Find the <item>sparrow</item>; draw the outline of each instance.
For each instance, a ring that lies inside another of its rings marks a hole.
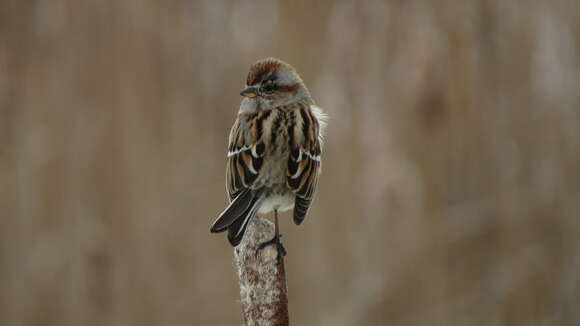
[[[293,220],[296,225],[300,225],[304,220],[314,197],[321,169],[322,134],[326,124],[326,115],[315,104],[308,89],[295,69],[281,60],[274,58],[267,58],[258,61],[251,66],[246,79],[245,89],[239,94],[243,96],[237,117],[230,131],[226,170],[226,190],[230,201],[229,205],[212,224],[210,229],[212,233],[228,232],[227,238],[233,247],[240,244],[250,220],[257,214],[267,214],[274,211],[275,234],[272,239],[260,245],[258,251],[269,245],[276,245],[279,259],[287,253],[281,243],[278,222],[278,213],[293,209]]]

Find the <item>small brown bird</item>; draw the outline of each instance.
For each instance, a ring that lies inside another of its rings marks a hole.
[[[275,235],[273,239],[261,245],[260,249],[272,244],[276,245],[279,259],[286,254],[280,240],[278,226],[278,212],[286,211],[294,208],[293,221],[298,225],[302,223],[312,202],[321,169],[321,154],[322,132],[325,126],[325,116],[315,104],[308,90],[295,69],[283,61],[273,58],[266,58],[258,61],[251,66],[246,82],[246,88],[240,93],[244,98],[241,103],[237,118],[230,132],[226,174],[226,188],[230,201],[229,205],[214,222],[210,229],[212,233],[228,231],[228,239],[232,246],[237,246],[241,241],[250,220],[257,214],[265,214],[273,211],[275,220]]]

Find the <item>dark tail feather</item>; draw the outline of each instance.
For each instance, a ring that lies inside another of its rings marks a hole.
[[[311,204],[311,200],[301,198],[296,196],[295,203],[293,214],[293,219],[296,225],[300,225],[304,220],[309,208],[310,204]]]
[[[239,218],[230,225],[228,229],[228,239],[231,245],[235,247],[240,243],[245,233],[247,227],[250,221],[256,214],[260,206],[261,202],[258,196],[255,196],[252,201],[248,208],[240,218]]]
[[[247,212],[257,195],[253,191],[249,189],[244,189],[230,204],[219,216],[214,222],[209,230],[213,233],[217,233],[225,231],[229,227],[238,220]]]

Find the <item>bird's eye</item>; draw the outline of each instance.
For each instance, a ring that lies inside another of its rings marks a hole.
[[[262,92],[269,94],[270,94],[274,91],[276,87],[275,83],[271,80],[268,80],[264,82],[261,88]]]

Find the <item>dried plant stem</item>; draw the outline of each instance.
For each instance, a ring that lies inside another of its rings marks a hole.
[[[287,292],[284,262],[277,264],[277,252],[275,246],[267,246],[256,255],[256,249],[262,243],[274,237],[274,224],[265,218],[255,217],[250,222],[242,243],[235,250],[235,263],[239,276],[241,300],[242,303],[244,326],[289,326]]]

